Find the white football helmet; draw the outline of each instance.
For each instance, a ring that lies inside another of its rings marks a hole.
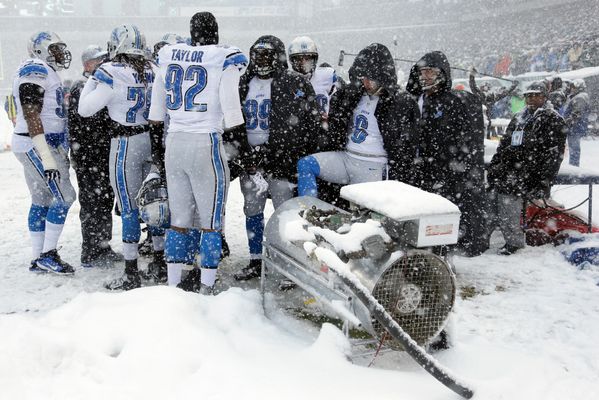
[[[144,57],[146,56],[146,41],[144,36],[135,25],[125,24],[126,25],[121,25],[113,29],[111,33],[110,39],[107,44],[107,49],[111,59],[120,54],[126,54]]]
[[[166,33],[161,39],[161,40],[156,43],[153,48],[153,57],[156,58],[160,49],[166,45],[172,45],[181,43],[185,43],[185,39],[179,35],[172,33]]]
[[[40,59],[44,61],[49,65],[56,70],[68,69],[72,60],[72,56],[66,45],[56,33],[48,31],[43,31],[33,34],[30,38],[28,44],[28,51],[31,57]]]
[[[166,228],[170,227],[170,214],[168,202],[168,194],[165,180],[155,173],[150,173],[143,183],[136,198],[136,202],[140,213],[140,217],[147,225],[155,227]]]
[[[306,36],[302,36],[294,39],[289,46],[288,53],[293,70],[302,74],[312,74],[316,68],[318,59],[318,50],[314,41],[310,38]]]

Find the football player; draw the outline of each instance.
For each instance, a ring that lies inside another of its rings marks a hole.
[[[238,48],[219,44],[218,25],[214,16],[208,12],[195,13],[190,22],[191,41],[165,47],[158,52],[159,71],[153,86],[150,114],[155,163],[161,165],[163,157],[168,190],[171,224],[166,236],[166,250],[169,286],[179,283],[181,288],[203,294],[213,294],[217,271],[221,255],[223,218],[229,181],[229,172],[221,137],[223,130],[243,124],[238,91],[239,77],[247,65],[247,58]],[[199,267],[189,271],[182,283],[181,278],[182,271],[197,240],[199,240]],[[161,152],[163,125],[166,115],[169,121],[164,153]],[[201,238],[194,237],[192,228],[198,225],[201,230]]]
[[[401,147],[402,143],[402,136],[409,132],[415,117],[415,103],[409,97],[398,93],[396,69],[391,53],[384,45],[374,43],[361,50],[349,71],[350,83],[332,96],[329,114],[328,149],[333,150],[305,157],[298,161],[298,195],[317,196],[316,176],[326,181],[344,185],[349,184],[382,180],[388,178],[387,161],[393,166],[393,178],[401,177],[404,164]]]
[[[33,260],[29,270],[36,271],[43,270],[59,274],[73,274],[73,266],[61,260],[56,249],[68,211],[76,196],[75,191],[69,180],[68,138],[66,132],[66,114],[63,85],[57,71],[70,67],[71,55],[66,45],[56,33],[44,31],[35,34],[29,39],[28,48],[30,58],[23,62],[17,69],[13,85],[13,94],[17,108],[17,115],[12,142],[12,151],[23,166],[27,185],[30,192],[32,203],[29,213],[29,228],[32,245]]]
[[[243,170],[240,176],[241,189],[244,196],[244,209],[250,254],[250,264],[233,276],[238,280],[247,280],[260,276],[262,264],[261,258],[264,221],[263,211],[269,193],[275,208],[294,196],[296,176],[296,163],[302,157],[313,152],[317,144],[320,125],[320,116],[317,110],[314,91],[309,81],[304,76],[289,70],[284,44],[278,37],[267,35],[259,38],[250,49],[250,64],[246,73],[241,79],[239,89],[245,117],[245,127],[240,130],[234,130],[230,141],[238,147],[239,155],[233,162],[241,166]]]
[[[319,56],[317,47],[314,41],[305,35],[294,39],[289,46],[288,53],[292,69],[308,78],[316,94],[316,101],[320,112],[325,120],[328,114],[330,97],[340,86],[340,82],[333,67],[323,65],[317,66]]]
[[[138,209],[135,198],[151,168],[151,149],[147,117],[149,109],[151,87],[154,80],[154,73],[146,56],[145,39],[135,25],[121,25],[113,30],[108,45],[109,54],[112,61],[101,65],[87,82],[81,94],[78,111],[81,116],[89,117],[106,106],[113,125],[110,152],[110,181],[121,211],[123,251],[125,262],[125,272],[123,276],[107,284],[107,288],[113,290],[127,290],[140,287],[141,281],[138,266],[138,244],[141,234]],[[164,235],[160,235],[161,231],[157,230],[151,233],[154,250],[154,262],[160,265],[166,270],[164,259]]]

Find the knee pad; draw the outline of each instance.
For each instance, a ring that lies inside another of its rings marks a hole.
[[[45,226],[46,218],[50,207],[39,206],[41,205],[32,204],[29,211],[28,222],[29,231],[34,232],[42,232],[45,230]]]
[[[139,211],[140,210],[136,209],[126,213],[124,212],[121,213],[122,225],[122,238],[123,242],[134,243],[138,242],[141,236],[141,228],[139,220]]]
[[[171,229],[166,230],[165,253],[166,262],[170,264],[181,263],[187,263],[189,258],[191,237],[188,233],[184,233]]]
[[[54,203],[49,207],[46,218],[47,221],[54,224],[60,225],[64,224],[70,207],[64,203]]]
[[[222,246],[222,237],[220,232],[215,231],[211,231],[207,232],[205,230],[202,234],[200,249],[200,261],[201,267],[206,268],[217,268],[220,261]]]

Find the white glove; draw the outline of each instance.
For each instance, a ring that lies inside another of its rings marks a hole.
[[[266,192],[267,191],[269,186],[267,182],[259,171],[255,172],[257,173],[251,174],[250,173],[250,178],[254,184],[256,188],[256,193],[259,195]]]

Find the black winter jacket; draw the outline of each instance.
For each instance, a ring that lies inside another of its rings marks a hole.
[[[297,177],[297,161],[302,157],[316,152],[320,129],[320,116],[315,100],[315,94],[311,84],[305,77],[288,69],[284,44],[276,37],[268,35],[259,38],[252,47],[262,42],[267,42],[273,45],[278,55],[278,61],[271,86],[271,110],[269,116],[269,139],[267,144],[257,149],[252,149],[248,142],[245,126],[237,128],[224,135],[226,141],[232,143],[240,153],[233,162],[232,169],[238,168],[242,170],[254,166],[260,166],[270,177],[285,179],[294,182]],[[240,100],[244,104],[249,88],[249,83],[256,75],[254,63],[250,61],[247,71],[241,78],[239,86]]]
[[[108,158],[112,128],[112,121],[109,116],[106,107],[89,118],[85,118],[79,115],[78,111],[78,105],[81,92],[85,83],[85,80],[77,80],[71,88],[69,99],[68,118],[69,136],[71,151],[71,160],[75,167],[89,165],[103,168],[102,161]],[[108,170],[108,164],[105,169]]]
[[[542,198],[548,196],[551,185],[559,170],[563,156],[567,134],[567,129],[563,118],[550,107],[537,109],[533,114],[526,108],[515,116],[511,121],[500,143],[488,169],[488,183],[490,188],[500,193],[532,198]]]
[[[467,92],[451,91],[452,86],[449,62],[443,53],[436,51],[427,54],[412,68],[407,88],[408,92],[419,98],[423,92],[418,77],[418,67],[425,66],[439,68],[446,77],[439,90],[431,95],[425,95],[422,114],[418,119],[416,134],[413,138],[412,149],[414,159],[413,184],[427,191],[437,193],[459,204],[459,199],[464,191],[483,190],[484,148],[484,127],[482,111],[482,105],[477,97]]]
[[[336,151],[344,150],[348,139],[348,128],[352,123],[353,113],[363,95],[366,93],[359,78],[364,76],[376,81],[383,86],[375,112],[375,116],[383,139],[383,144],[388,156],[390,179],[405,180],[410,164],[409,153],[405,151],[404,147],[413,132],[417,109],[414,101],[409,95],[400,92],[397,86],[397,79],[394,61],[390,52],[384,45],[374,43],[361,50],[349,71],[350,81],[347,85],[339,90],[332,96],[329,111],[329,124],[328,133],[321,144],[322,150]]]

